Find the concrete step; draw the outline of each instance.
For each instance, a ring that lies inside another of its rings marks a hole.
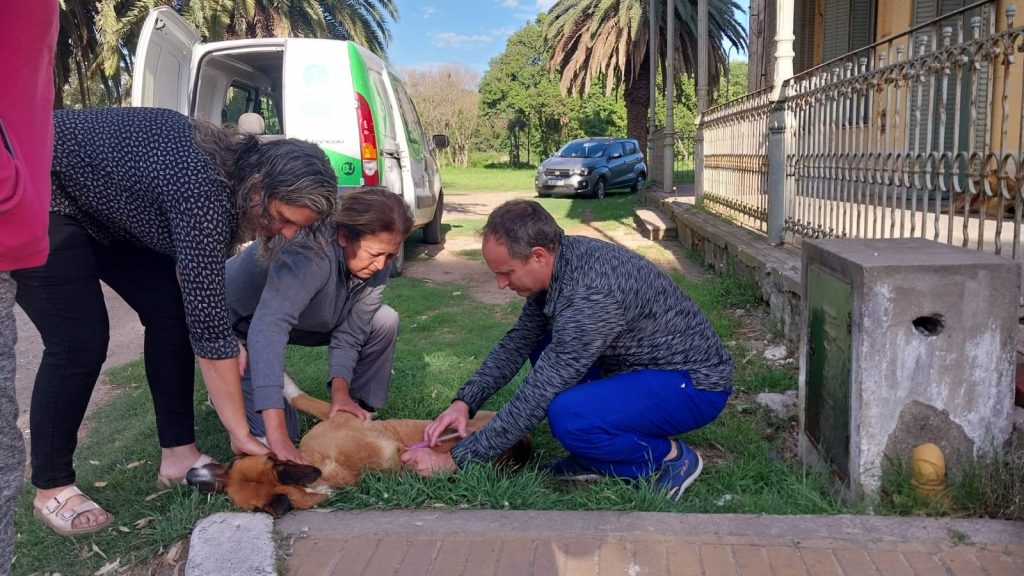
[[[651,240],[661,240],[678,238],[676,222],[658,210],[644,207],[635,209],[634,214],[634,222],[639,233],[644,237]]]

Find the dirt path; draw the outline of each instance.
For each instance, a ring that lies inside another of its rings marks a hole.
[[[436,283],[456,283],[464,285],[471,296],[481,301],[489,303],[502,303],[519,298],[513,291],[497,289],[494,277],[481,260],[467,257],[463,254],[469,250],[480,251],[480,241],[477,237],[459,237],[447,238],[444,244],[433,246],[415,242],[413,248],[417,258],[406,263],[403,275]],[[567,232],[602,239],[639,252],[667,271],[676,271],[694,279],[704,277],[704,270],[687,258],[683,249],[675,240],[658,242],[645,239],[634,229],[621,229],[608,232],[584,221],[583,225]],[[533,197],[533,192],[488,192],[449,196],[445,198],[445,216],[451,218],[486,219],[492,210],[507,200]]]

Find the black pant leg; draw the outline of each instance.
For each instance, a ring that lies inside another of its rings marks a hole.
[[[86,230],[72,218],[51,214],[49,224],[50,253],[46,264],[40,267],[12,272],[18,286],[16,300],[40,332],[45,347],[36,378],[30,407],[32,482],[38,488],[47,489],[75,483],[73,457],[77,444],[78,432],[106,355],[109,332],[108,318],[95,260],[96,243]]]
[[[101,246],[97,252],[97,263],[101,279],[117,292],[138,315],[144,327],[144,360],[147,379],[153,398],[159,443],[162,448],[170,448],[195,443],[193,399],[195,360],[189,337],[181,293],[177,278],[175,261],[172,257],[125,241],[115,241],[106,246]]]

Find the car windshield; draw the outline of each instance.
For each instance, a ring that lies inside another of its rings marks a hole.
[[[565,145],[557,154],[558,157],[567,158],[597,158],[603,155],[607,147],[607,142],[572,141]]]

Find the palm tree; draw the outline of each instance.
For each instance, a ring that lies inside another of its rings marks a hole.
[[[595,84],[602,85],[608,95],[622,85],[627,112],[627,134],[640,142],[642,150],[646,148],[647,129],[646,125],[650,94],[649,45],[649,12],[652,0],[559,0],[550,8],[544,35],[552,52],[551,68],[561,71],[560,89],[566,94],[587,94]],[[711,72],[711,85],[717,85],[720,68],[726,64],[725,41],[743,50],[746,46],[746,33],[735,15],[740,5],[734,0],[708,0]],[[676,70],[691,74],[696,72],[697,43],[697,0],[674,0],[675,29],[678,35],[673,56]],[[666,37],[665,1],[653,0],[659,38]],[[660,42],[658,60],[665,63],[665,42]]]

